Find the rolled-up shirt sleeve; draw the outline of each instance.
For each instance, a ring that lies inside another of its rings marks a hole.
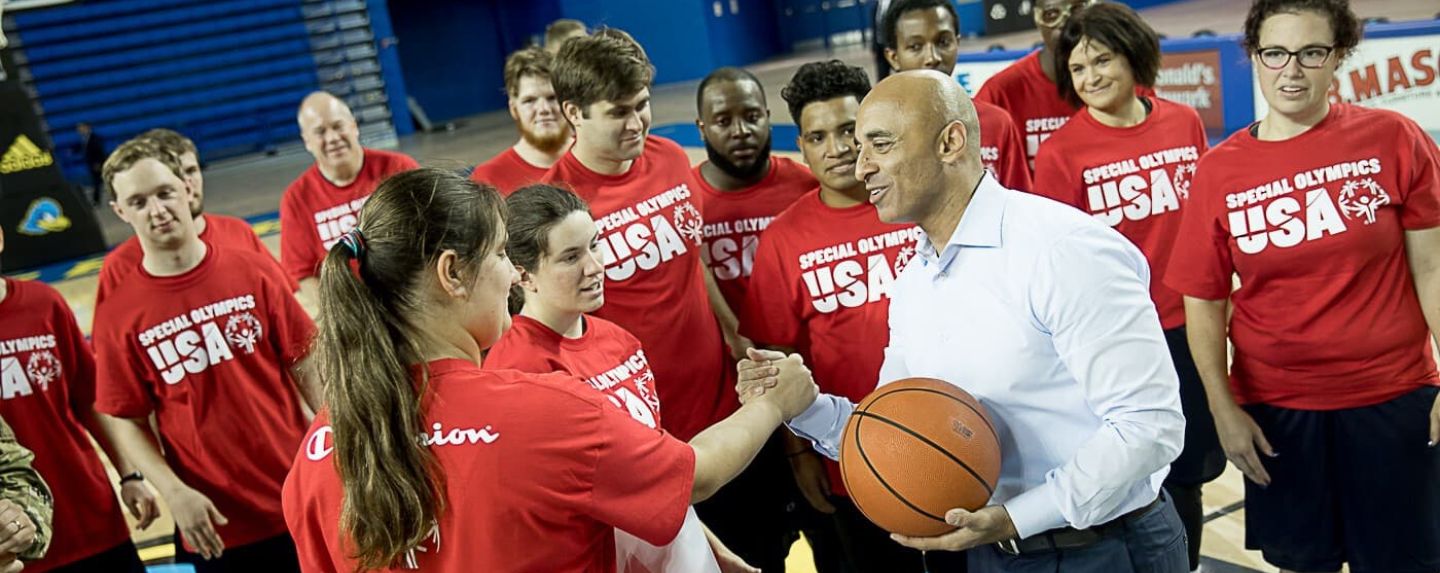
[[[1135,508],[1134,489],[1174,460],[1182,448],[1185,421],[1180,409],[1178,380],[1149,291],[1149,269],[1142,254],[1118,233],[1099,227],[1080,229],[1059,238],[1040,259],[1028,295],[1034,318],[1051,336],[1059,358],[1080,386],[1089,408],[1102,423],[1065,464],[1049,471],[1043,484],[1026,491],[1004,503],[1021,538],[1065,525],[1081,529],[1100,524]]]

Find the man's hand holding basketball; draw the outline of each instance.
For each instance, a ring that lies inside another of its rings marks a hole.
[[[1016,530],[1007,510],[1003,506],[991,505],[974,512],[958,509],[953,509],[946,513],[946,522],[958,528],[950,533],[933,537],[910,537],[892,533],[892,539],[904,546],[923,551],[939,550],[944,551],[962,551],[978,546],[991,544],[1018,537]]]

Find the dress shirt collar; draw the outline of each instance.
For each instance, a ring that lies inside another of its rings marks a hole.
[[[981,178],[957,227],[942,251],[938,253],[930,238],[926,235],[919,251],[924,265],[938,265],[937,272],[945,273],[962,247],[1000,248],[1002,241],[1002,227],[1007,196],[1012,191],[1000,185],[988,171]]]

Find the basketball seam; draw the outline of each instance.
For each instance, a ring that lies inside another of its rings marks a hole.
[[[969,409],[979,417],[989,430],[998,443],[998,434],[989,420],[986,414],[976,409],[973,405],[945,392],[927,388],[902,388],[887,393],[881,396],[877,397],[876,402],[891,395],[913,391],[925,392],[939,395],[944,397],[964,406]]]
[[[862,416],[856,420],[855,429],[855,448],[870,471],[871,476],[875,478],[892,496],[911,509],[923,516],[939,522],[948,524],[944,518],[930,513],[911,502],[907,498],[892,487],[885,478],[870,461],[860,438],[860,425],[865,417],[873,417],[877,419],[885,420],[877,416]],[[859,500],[855,500],[858,506]],[[862,414],[857,411],[857,415]]]
[[[862,418],[871,418],[885,423],[908,434],[939,452],[962,467],[993,496],[994,491],[991,485],[965,462],[938,444],[926,437],[888,418],[865,411],[860,411],[853,414]],[[857,447],[861,444],[859,440],[858,423],[857,424]]]

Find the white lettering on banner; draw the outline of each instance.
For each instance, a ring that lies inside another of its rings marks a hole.
[[[915,245],[922,233],[918,226],[889,232],[819,249],[802,254],[798,259],[802,273],[801,277],[815,309],[822,313],[831,313],[843,308],[857,308],[889,297],[890,285],[914,256],[916,251]],[[893,261],[885,251],[898,248]]]
[[[354,229],[358,222],[358,217],[362,207],[367,200],[369,196],[360,198],[317,212],[313,215],[317,230],[324,249],[329,250],[342,235]]]
[[[263,325],[251,311],[257,307],[254,295],[247,294],[200,306],[166,320],[141,332],[137,339],[164,383],[171,385],[178,384],[188,375],[200,374],[211,367],[235,359],[235,348],[248,355],[257,351],[264,334]]]

